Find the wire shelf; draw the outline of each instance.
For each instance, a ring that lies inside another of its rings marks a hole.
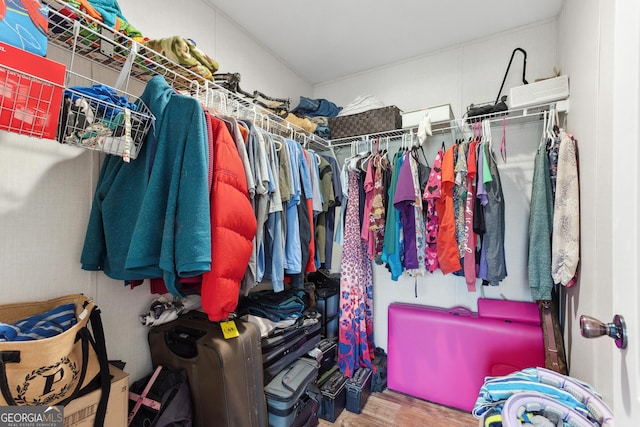
[[[125,92],[103,85],[72,72],[68,71],[69,75],[75,82],[82,81],[85,83],[69,87],[65,90],[59,127],[58,141],[62,143],[103,152],[121,157],[127,162],[131,159],[136,159],[155,118],[146,105],[138,98]]]
[[[13,68],[0,64],[0,129],[24,135],[41,138],[55,139],[56,135],[58,117],[60,106],[60,96],[63,90],[63,86]]]
[[[465,118],[441,122],[432,123],[432,132],[434,136],[440,134],[450,132],[455,132],[459,134],[472,131],[469,122],[477,122],[488,121],[491,123],[501,122],[503,118],[510,125],[534,121],[542,119],[542,113],[556,107],[557,103],[547,103],[522,108],[506,110],[502,112],[476,116],[471,119]],[[337,147],[351,144],[357,142],[375,139],[397,139],[406,136],[417,136],[418,126],[375,133],[367,134],[331,140],[331,146]]]
[[[43,0],[49,7],[49,42],[72,53],[72,57],[77,54],[116,72],[120,72],[130,56],[134,55],[129,77],[145,83],[156,75],[162,75],[168,83],[178,92],[194,97],[209,107],[208,100],[223,98],[225,103],[218,105],[220,113],[252,118],[268,127],[268,130],[291,138],[319,151],[324,151],[330,148],[330,142],[289,122],[265,108],[209,80],[174,62],[157,52],[112,29],[61,0]]]

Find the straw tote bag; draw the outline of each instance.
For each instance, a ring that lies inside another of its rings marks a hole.
[[[74,294],[44,301],[29,302],[0,305],[0,322],[12,325],[23,319],[42,314],[68,303],[74,303],[76,323],[68,329],[52,337],[26,341],[0,341],[0,405],[41,406],[65,405],[72,400],[98,388],[102,389],[101,397],[96,413],[96,426],[103,426],[110,387],[110,377],[103,329],[99,310],[92,300],[81,294]]]

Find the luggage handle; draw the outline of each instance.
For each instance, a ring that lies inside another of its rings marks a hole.
[[[311,399],[318,403],[321,403],[322,398],[322,394],[320,390],[315,384],[311,383],[310,383],[307,388],[306,393],[307,396]]]
[[[166,345],[172,352],[180,357],[188,359],[196,357],[198,353],[196,342],[201,338],[206,335],[205,331],[184,327],[177,327],[165,332],[164,337]]]
[[[455,306],[448,309],[448,313],[453,315],[460,316],[466,316],[471,317],[472,315],[472,311],[468,308],[464,306]]]
[[[327,384],[327,389],[335,390],[336,386],[342,382],[343,380],[343,375],[339,373],[335,373],[328,381]]]
[[[295,364],[294,366],[290,367],[288,371],[283,376],[281,381],[282,385],[290,391],[294,392],[297,390],[289,385],[289,383],[300,375],[300,372],[304,371],[304,366],[301,364]]]
[[[361,383],[363,378],[367,375],[369,369],[367,368],[359,368],[355,373],[353,379],[354,382]]]

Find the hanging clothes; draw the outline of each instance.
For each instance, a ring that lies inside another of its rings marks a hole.
[[[438,262],[443,274],[453,273],[461,270],[459,251],[456,239],[456,231],[454,211],[454,186],[455,182],[454,163],[454,153],[457,145],[453,145],[445,151],[442,161],[442,193],[440,198],[436,200],[436,205],[438,220],[439,221],[437,242]]]
[[[271,280],[272,286],[275,293],[284,290],[284,235],[282,219],[283,215],[283,198],[280,191],[279,182],[280,171],[277,146],[272,135],[265,132],[266,145],[273,185],[273,189],[270,193],[268,214],[264,229],[263,250],[259,252],[259,256],[263,252],[264,262],[265,267],[264,276]],[[280,150],[284,150],[282,141],[278,141]]]
[[[313,200],[314,187],[312,179],[313,162],[309,159],[314,156],[301,148],[301,152],[303,156],[301,159],[301,164],[306,165],[306,172],[309,176],[304,176],[304,167],[300,170],[303,181],[303,188],[306,199],[306,203],[305,216],[300,216],[301,233],[304,233],[306,243],[308,238],[306,253],[303,249],[303,258],[304,272],[307,273],[316,271],[315,262],[315,240]],[[304,262],[306,258],[306,264]]]
[[[336,231],[336,209],[343,205],[343,196],[341,179],[340,174],[340,169],[337,161],[334,157],[320,155],[331,165],[331,179],[334,197],[334,202],[330,203],[326,215],[326,235],[325,256],[325,260],[321,267],[328,270],[332,269],[333,243],[335,239]]]
[[[486,226],[484,216],[484,208],[488,202],[488,199],[485,187],[485,181],[491,181],[491,177],[488,171],[488,164],[485,169],[484,143],[478,143],[476,150],[477,162],[476,195],[474,211],[473,226],[474,231],[478,236],[475,255],[476,269],[476,274],[478,278],[486,278],[486,260],[483,256],[483,246],[484,236],[486,232]]]
[[[554,282],[567,286],[572,286],[575,282],[579,260],[580,237],[578,160],[577,155],[577,141],[561,129],[560,136],[561,141],[558,156],[556,191],[553,216],[552,255],[552,274]]]
[[[465,147],[467,147],[467,143],[458,143],[454,155],[454,174],[455,174],[453,191],[455,224],[456,232],[456,238],[460,259],[462,260],[465,255],[465,249],[467,237],[467,231],[465,225],[465,211],[467,195],[467,171],[466,152]]]
[[[400,211],[393,204],[397,188],[399,173],[404,162],[404,151],[399,151],[394,155],[390,187],[389,186],[388,198],[390,202],[387,209],[387,217],[385,223],[385,232],[383,248],[381,257],[383,262],[387,263],[390,271],[392,280],[397,281],[402,274],[404,269],[402,259],[404,250],[403,245]]]
[[[477,163],[476,154],[477,141],[472,141],[468,147],[467,159],[466,194],[464,223],[466,232],[465,251],[463,262],[463,269],[468,292],[476,292],[476,264],[475,257],[477,236],[473,230],[473,223],[476,194],[475,178],[476,178]]]
[[[399,210],[402,227],[402,232],[404,239],[403,265],[405,270],[416,270],[420,268],[417,249],[417,238],[415,200],[415,187],[411,164],[412,158],[410,151],[404,154],[404,161],[399,172],[397,185],[394,197],[394,206]]]
[[[369,157],[367,162],[363,188],[365,193],[365,198],[363,214],[361,224],[361,236],[365,243],[369,259],[373,260],[375,256],[375,250],[374,233],[371,229],[371,218],[373,206],[374,174],[373,157]]]
[[[425,233],[425,245],[426,270],[432,273],[439,268],[437,246],[437,240],[439,228],[439,223],[436,206],[438,200],[442,194],[442,175],[441,171],[442,165],[442,161],[444,154],[444,150],[440,149],[435,157],[428,181],[423,194],[423,198],[426,202],[427,207]]]
[[[296,146],[299,145],[294,141],[289,139],[285,139],[285,145],[288,152],[290,169],[290,197],[286,207],[285,250],[285,257],[284,259],[285,273],[290,274],[301,274],[303,269],[302,260],[302,251],[298,210],[298,205],[303,202],[306,203],[306,200],[302,201],[302,192],[301,187],[299,158]]]
[[[316,242],[317,254],[320,265],[317,267],[321,268],[326,265],[327,227],[327,215],[330,207],[335,205],[335,198],[334,189],[332,181],[332,167],[325,157],[319,155],[318,171],[319,183],[322,200],[321,212],[316,216]],[[332,243],[332,236],[328,241]]]
[[[407,269],[407,273],[411,276],[422,276],[426,272],[425,261],[425,251],[426,245],[425,238],[426,232],[425,227],[424,212],[422,204],[422,190],[420,182],[420,165],[417,159],[415,148],[408,154],[409,162],[412,178],[414,191],[412,204],[414,212],[415,229],[416,237],[415,239],[416,247],[417,268],[411,270]],[[425,175],[423,171],[423,176]]]
[[[507,275],[504,245],[505,229],[505,202],[502,190],[500,176],[494,156],[488,145],[484,145],[484,158],[488,165],[491,181],[485,183],[485,187],[487,194],[488,202],[484,208],[484,212],[486,231],[483,241],[483,251],[487,266],[487,271],[486,280],[493,286],[497,286]]]
[[[209,270],[211,265],[209,206],[207,182],[208,170],[208,155],[204,113],[195,99],[176,93],[161,76],[155,76],[147,84],[141,98],[156,118],[155,130],[156,140],[151,138],[143,145],[136,161],[126,164],[119,156],[107,155],[100,171],[80,261],[84,270],[102,270],[108,276],[115,279],[128,280],[162,277],[173,292],[180,293],[179,277],[197,275]],[[154,167],[149,170],[152,157]]]
[[[537,151],[535,159],[530,208],[529,231],[528,277],[533,301],[546,300],[551,300],[553,284],[551,273],[551,239],[553,215],[553,207],[551,199],[552,192],[549,171],[549,164],[546,151],[542,148]]]
[[[241,120],[238,122],[248,130],[248,135],[246,147],[250,165],[255,185],[255,195],[251,200],[257,225],[257,231],[253,240],[252,253],[242,283],[242,294],[247,295],[249,291],[257,284],[258,274],[258,258],[257,253],[262,241],[264,224],[267,216],[267,212],[269,181],[266,151],[264,145],[264,140],[258,128],[249,120]],[[259,270],[264,271],[264,266],[261,266]]]
[[[210,195],[211,215],[211,256],[214,261],[209,272],[204,273],[202,277],[201,300],[202,306],[211,321],[225,320],[236,309],[241,288],[241,281],[246,271],[246,267],[253,251],[253,241],[257,226],[249,198],[242,162],[232,137],[222,121],[214,117],[212,121],[214,140],[213,188]]]
[[[377,154],[374,160],[374,186],[372,194],[372,208],[369,220],[369,227],[373,237],[374,259],[379,265],[382,262],[381,257],[384,240],[385,222],[386,218],[384,176],[385,172],[389,167],[389,163],[385,154]]]
[[[359,218],[358,177],[358,172],[349,172],[349,196],[346,208],[346,217],[344,227],[344,239],[341,266],[338,365],[341,372],[350,378],[358,367],[366,367],[373,369],[371,361],[374,356],[375,347],[373,333],[373,275],[371,263],[368,258],[365,246],[360,236],[361,231]]]

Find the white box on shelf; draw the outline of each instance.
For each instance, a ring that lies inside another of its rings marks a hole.
[[[537,82],[510,88],[509,102],[510,108],[516,108],[542,104],[569,98],[569,85],[568,76],[563,75],[558,77],[542,80]]]
[[[450,104],[443,104],[445,105],[436,106],[424,109],[411,111],[402,113],[402,127],[405,128],[417,127],[428,112],[431,121],[432,129],[436,129],[440,126],[449,126],[449,121],[455,118],[454,117]]]

